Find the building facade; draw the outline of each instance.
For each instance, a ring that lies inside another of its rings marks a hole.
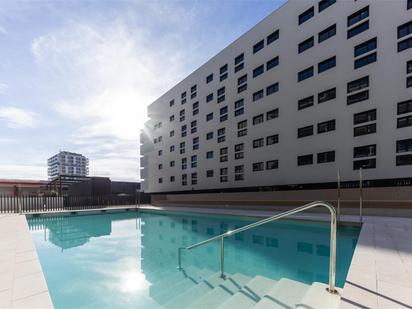
[[[47,162],[48,166],[48,175],[49,179],[54,179],[60,176],[88,176],[89,170],[89,160],[83,155],[71,152],[64,151],[60,151],[59,153],[49,158]]]
[[[378,1],[290,0],[259,23],[162,96],[148,107],[149,118],[141,134],[141,175],[143,191],[153,193],[178,192],[200,192],[232,190],[248,191],[258,187],[304,187],[321,188],[337,181],[338,170],[343,182],[357,181],[362,167],[363,178],[373,184],[389,186],[411,184],[412,162],[412,0]]]

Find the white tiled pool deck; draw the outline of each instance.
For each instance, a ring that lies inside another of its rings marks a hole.
[[[379,217],[365,216],[358,243],[356,247],[342,296],[340,308],[375,308],[384,309],[401,308],[412,308],[412,218]],[[46,283],[28,227],[25,216],[13,214],[0,215],[0,308],[25,308],[44,309],[53,307]],[[228,214],[248,216],[266,217],[276,213],[272,211],[252,211],[248,210],[193,208],[183,207],[164,207],[145,206],[141,208],[147,211],[165,211],[196,212],[216,214]],[[310,214],[296,214],[295,218],[310,220],[328,220],[329,216],[325,214]],[[355,216],[342,216],[342,221],[351,222],[356,222],[360,219]]]

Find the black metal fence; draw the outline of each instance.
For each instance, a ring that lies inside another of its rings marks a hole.
[[[0,213],[17,213],[42,212],[68,210],[82,210],[121,206],[138,206],[139,203],[145,203],[147,199],[145,195],[144,199],[138,197],[109,195],[107,196],[65,196],[55,197],[23,196],[0,196]]]

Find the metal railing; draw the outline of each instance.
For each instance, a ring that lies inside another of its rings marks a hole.
[[[331,293],[336,294],[337,292],[335,287],[336,267],[336,239],[337,225],[335,208],[329,203],[322,201],[315,201],[285,212],[273,216],[225,233],[210,238],[201,242],[185,247],[178,248],[178,270],[183,270],[182,265],[181,256],[183,250],[191,250],[198,247],[213,241],[220,239],[220,274],[222,278],[225,278],[224,269],[224,240],[225,238],[236,234],[262,225],[288,216],[319,206],[327,208],[329,210],[331,217],[330,246],[329,280],[329,287],[326,289]]]

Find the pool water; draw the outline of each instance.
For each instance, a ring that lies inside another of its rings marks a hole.
[[[160,214],[140,212],[108,213],[107,214],[28,218],[29,225],[55,308],[160,308],[159,303],[164,302],[164,289],[173,287],[173,278],[180,279],[177,268],[177,248],[189,245],[219,234],[259,220],[258,219],[229,216],[213,216],[189,214]],[[260,275],[276,280],[287,278],[310,284],[316,282],[328,283],[329,251],[329,224],[279,220],[232,236],[225,241],[225,272],[230,274],[241,273],[250,277]],[[182,264],[186,271],[206,270],[211,273],[219,271],[220,242],[216,241],[183,253]],[[359,233],[359,228],[340,227],[338,231],[337,254],[337,286],[342,287],[344,283]],[[162,282],[163,278],[168,278],[167,286]]]

